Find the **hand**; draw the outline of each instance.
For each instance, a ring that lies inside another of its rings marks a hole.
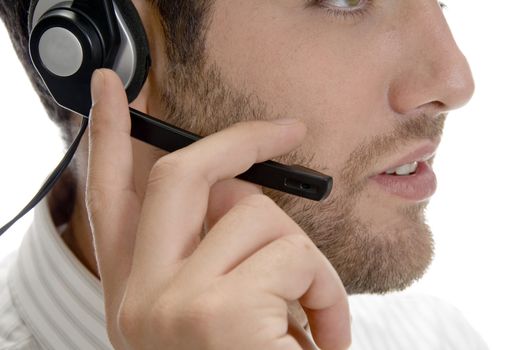
[[[299,122],[283,125],[265,121],[255,121],[240,123],[202,139],[185,148],[160,158],[152,168],[143,200],[139,199],[134,182],[132,146],[127,102],[121,82],[112,71],[96,71],[92,83],[93,106],[90,119],[88,176],[86,198],[104,296],[108,333],[115,349],[200,349],[252,349],[279,350],[314,349],[302,329],[288,319],[287,301],[299,301],[306,313],[315,342],[323,349],[344,349],[350,345],[350,318],[346,292],[334,268],[299,226],[255,185],[234,178],[255,163],[289,152],[300,144],[306,132],[305,126]],[[205,221],[209,227],[209,233],[200,241],[200,235]]]

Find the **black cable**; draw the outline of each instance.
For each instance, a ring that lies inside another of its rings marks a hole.
[[[4,233],[16,222],[22,217],[44,198],[53,187],[71,161],[77,149],[81,139],[88,125],[88,118],[82,118],[82,122],[78,133],[69,148],[60,162],[48,177],[37,193],[19,213],[19,214],[6,224],[0,228],[0,236]]]

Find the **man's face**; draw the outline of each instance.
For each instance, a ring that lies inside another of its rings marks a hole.
[[[389,168],[406,155],[426,146],[433,150],[438,145],[445,120],[445,112],[465,104],[473,94],[473,82],[467,62],[453,41],[439,5],[433,0],[368,1],[364,0],[217,0],[212,3],[205,36],[204,67],[184,70],[170,58],[154,69],[164,71],[158,115],[163,115],[175,125],[206,135],[242,120],[293,117],[302,119],[309,130],[305,141],[296,151],[275,160],[290,164],[300,164],[333,176],[334,184],[330,197],[325,202],[315,202],[268,189],[264,189],[305,231],[336,268],[349,293],[380,292],[404,288],[422,275],[431,261],[433,241],[424,216],[424,210],[434,186],[418,190],[408,197],[410,186],[396,196],[371,178]]]

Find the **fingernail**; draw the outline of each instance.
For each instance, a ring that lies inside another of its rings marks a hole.
[[[282,118],[280,119],[276,119],[272,120],[273,123],[279,125],[287,125],[294,124],[300,121],[296,118]]]
[[[100,98],[104,88],[104,74],[98,69],[97,68],[92,75],[91,84],[91,90],[92,106],[96,104],[96,103]]]

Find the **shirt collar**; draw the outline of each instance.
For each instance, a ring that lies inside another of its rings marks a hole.
[[[104,303],[102,290],[99,280],[90,273],[67,247],[53,223],[45,199],[35,208],[34,220],[22,242],[15,263],[11,265],[8,281],[15,306],[25,323],[43,347],[47,349],[113,349],[107,336],[104,312]]]

